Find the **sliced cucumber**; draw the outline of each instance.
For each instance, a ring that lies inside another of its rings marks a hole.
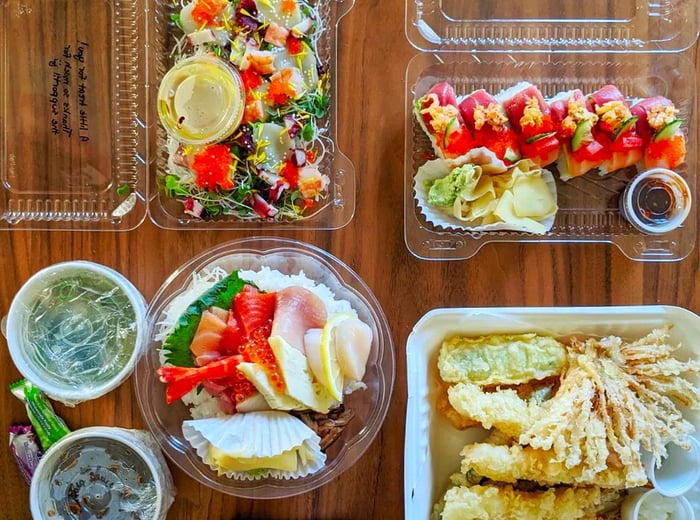
[[[446,126],[445,131],[443,137],[443,147],[447,148],[448,142],[448,136],[460,129],[460,124],[457,117],[453,117]]]
[[[585,144],[590,142],[593,140],[592,129],[592,123],[590,119],[581,120],[577,125],[571,140],[571,147],[572,151],[576,151],[581,148]]]
[[[556,135],[556,132],[545,132],[526,139],[526,144],[531,144],[540,140],[545,139],[552,137]]]
[[[670,139],[679,129],[683,121],[679,118],[668,123],[661,128],[653,137],[654,142]]]
[[[510,163],[514,163],[518,161],[521,157],[518,151],[512,149],[512,148],[508,147],[505,152],[504,155],[504,160],[509,162]]]
[[[616,127],[613,136],[613,141],[616,141],[620,135],[631,128],[634,123],[638,120],[638,116],[631,116]]]

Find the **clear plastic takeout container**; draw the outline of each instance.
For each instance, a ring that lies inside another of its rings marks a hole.
[[[328,483],[348,469],[363,455],[378,434],[388,410],[393,386],[395,365],[392,338],[386,318],[378,301],[360,277],[337,259],[323,250],[294,240],[270,237],[253,237],[232,241],[203,252],[180,267],[165,281],[150,303],[148,315],[149,336],[147,350],[135,367],[135,386],[138,403],[147,425],[168,457],[190,477],[220,492],[242,497],[267,499],[288,497],[308,492]],[[339,437],[327,450],[325,465],[321,470],[308,476],[288,480],[270,477],[253,480],[237,480],[217,473],[204,463],[184,436],[181,423],[192,418],[186,405],[181,401],[167,405],[165,394],[166,385],[160,382],[156,370],[161,366],[160,353],[161,342],[156,339],[159,324],[172,301],[189,288],[195,274],[203,274],[220,267],[228,272],[238,269],[260,270],[264,266],[287,275],[296,275],[302,272],[308,278],[329,288],[337,299],[346,299],[357,312],[360,319],[369,325],[373,332],[373,342],[363,382],[368,386],[344,397],[344,405],[355,413]]]
[[[642,337],[654,329],[671,325],[669,343],[683,345],[675,354],[680,359],[700,359],[700,351],[696,339],[700,333],[700,317],[686,309],[670,306],[614,306],[610,307],[510,308],[447,308],[430,310],[415,324],[407,341],[407,388],[408,392],[404,465],[404,500],[406,519],[411,520],[424,520],[430,517],[433,506],[450,485],[449,475],[460,471],[460,450],[467,444],[484,438],[486,431],[480,428],[457,430],[435,407],[435,399],[438,386],[436,365],[438,352],[443,340],[454,335],[475,336],[494,334],[515,334],[533,332],[558,337],[576,334],[599,337],[614,335],[630,340]],[[684,495],[697,511],[700,507],[700,487],[696,486]],[[683,414],[700,430],[700,412],[683,409]],[[696,431],[694,437],[700,440],[700,432]],[[690,380],[696,385],[700,383],[696,378]]]
[[[355,207],[355,172],[352,161],[339,150],[337,141],[338,129],[343,126],[338,124],[337,59],[337,34],[340,20],[353,8],[354,0],[309,0],[309,4],[315,6],[321,17],[323,26],[317,44],[317,51],[322,70],[330,74],[330,109],[327,116],[318,123],[325,128],[328,139],[324,159],[319,165],[320,171],[331,179],[326,197],[312,213],[298,220],[244,220],[234,215],[219,216],[205,220],[184,213],[181,201],[166,196],[162,189],[168,162],[167,133],[158,120],[156,97],[161,80],[174,63],[172,52],[177,40],[183,37],[183,32],[172,22],[171,15],[179,13],[182,4],[166,0],[149,0],[148,23],[149,61],[148,79],[149,153],[148,175],[149,183],[149,216],[157,226],[167,229],[228,229],[251,230],[294,229],[338,229],[349,223],[354,215]]]
[[[460,97],[482,88],[494,95],[522,81],[534,83],[548,99],[560,92],[577,88],[587,95],[608,83],[617,86],[629,101],[659,95],[668,97],[678,109],[687,141],[686,161],[675,170],[689,183],[691,200],[695,201],[697,156],[696,145],[696,75],[693,63],[681,54],[661,53],[496,53],[435,52],[417,54],[408,65],[406,76],[406,107],[404,194],[404,234],[408,249],[418,258],[446,260],[470,258],[485,244],[493,242],[605,242],[614,244],[630,259],[642,261],[670,261],[683,259],[693,250],[696,240],[696,211],[694,205],[682,226],[662,235],[645,235],[630,225],[620,213],[619,199],[629,181],[638,173],[635,166],[601,177],[594,171],[566,182],[559,180],[554,165],[548,167],[556,178],[558,211],[552,228],[545,236],[507,231],[488,232],[452,231],[429,224],[418,208],[414,195],[413,178],[418,168],[434,155],[431,143],[418,124],[413,113],[413,103],[437,82],[448,81]]]
[[[591,0],[583,4],[575,0],[524,3],[513,0],[491,0],[487,2],[466,2],[462,0],[406,0],[405,32],[408,39],[416,48],[423,50],[597,50],[640,51],[672,51],[684,49],[692,45],[698,35],[698,3],[694,0],[634,0],[626,2],[609,2],[605,0]]]
[[[146,215],[145,143],[145,123],[140,116],[145,98],[145,35],[143,31],[144,6],[141,0],[53,0],[45,1],[6,0],[0,3],[0,151],[0,229],[130,230],[139,225]]]

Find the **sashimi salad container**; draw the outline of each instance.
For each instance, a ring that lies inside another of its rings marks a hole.
[[[147,424],[169,458],[191,477],[218,491],[247,498],[281,498],[311,491],[341,474],[362,456],[380,429],[388,409],[394,378],[393,344],[384,313],[368,286],[342,262],[316,247],[287,239],[259,237],[231,241],[204,252],[177,269],[163,284],[150,304],[147,322],[149,347],[134,371],[138,402]]]

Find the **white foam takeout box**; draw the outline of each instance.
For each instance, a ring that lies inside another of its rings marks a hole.
[[[437,372],[436,364],[439,347],[445,338],[455,335],[477,336],[490,334],[521,333],[532,332],[556,336],[579,334],[598,336],[616,335],[626,339],[641,338],[655,328],[671,325],[670,342],[683,345],[675,354],[681,359],[700,358],[700,317],[684,308],[668,306],[612,306],[608,307],[508,308],[452,308],[434,309],[423,316],[415,325],[407,341],[407,378],[408,394],[404,462],[404,502],[406,519],[427,520],[430,516],[433,506],[449,486],[449,475],[459,471],[461,459],[459,453],[465,444],[481,440],[485,435],[485,430],[474,428],[463,431],[456,429],[434,406]],[[700,483],[685,495],[696,511],[700,511]],[[688,418],[700,431],[700,412],[684,410]],[[700,440],[700,432],[694,435]]]

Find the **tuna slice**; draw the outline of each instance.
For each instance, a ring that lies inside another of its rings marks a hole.
[[[485,107],[492,103],[497,103],[496,99],[490,94],[483,89],[479,89],[468,95],[459,103],[458,107],[467,127],[473,131],[474,129],[474,112],[477,105]]]
[[[497,99],[502,103],[512,127],[519,131],[520,129],[520,120],[523,115],[526,105],[531,98],[536,98],[540,109],[545,114],[549,112],[548,106],[541,92],[536,86],[526,82],[521,82],[506,90],[498,94]]]
[[[293,286],[281,290],[276,293],[276,307],[272,325],[271,336],[280,336],[288,343],[301,352],[305,354],[304,343],[304,335],[310,329],[323,327],[327,320],[327,314],[323,302],[313,293],[307,289],[297,286]]]
[[[558,94],[548,102],[552,115],[557,122],[560,122],[567,117],[569,110],[569,101],[576,101],[585,100],[585,107],[588,112],[594,112],[593,108],[590,102],[578,88],[574,90],[565,92]]]
[[[636,128],[638,135],[647,141],[652,137],[654,130],[648,125],[648,112],[655,106],[673,106],[673,103],[667,98],[660,96],[654,96],[654,97],[643,99],[636,102],[630,109],[631,114],[638,117],[636,124]]]
[[[219,347],[229,314],[226,310],[215,307],[212,307],[202,313],[199,323],[190,347],[191,352],[195,356],[197,365],[202,366],[213,360],[217,359],[223,355],[219,350]]]
[[[592,103],[596,106],[601,106],[608,102],[615,101],[624,101],[625,98],[618,88],[612,85],[605,85],[600,89],[589,96]]]
[[[457,106],[457,102],[456,95],[454,89],[451,85],[446,82],[442,82],[435,85],[429,89],[426,95],[435,94],[437,97],[440,106],[444,106],[449,105]]]

